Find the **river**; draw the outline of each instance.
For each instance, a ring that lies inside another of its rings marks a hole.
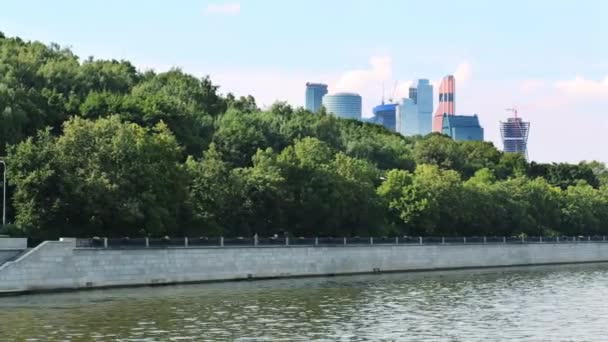
[[[355,276],[275,280],[85,291],[0,298],[0,340],[13,341],[233,341],[548,341],[608,341],[608,264],[577,265]]]

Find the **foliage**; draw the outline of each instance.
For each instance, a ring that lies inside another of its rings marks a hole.
[[[287,234],[294,236],[439,235],[495,235],[608,234],[608,172],[604,163],[554,164],[528,163],[522,155],[501,153],[489,142],[458,142],[436,133],[423,137],[404,137],[377,125],[337,118],[321,110],[317,115],[280,101],[261,111],[252,96],[222,95],[208,77],[198,78],[175,69],[160,73],[139,71],[127,61],[88,59],[82,62],[67,48],[0,36],[0,156],[8,153],[10,233],[49,238],[61,236],[210,235],[237,236]]]

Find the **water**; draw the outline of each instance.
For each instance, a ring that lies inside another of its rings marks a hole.
[[[608,341],[608,264],[582,265],[502,269],[478,271],[458,271],[324,278],[297,279],[105,290],[0,298],[0,341],[179,341],[183,340],[208,341],[476,341]]]

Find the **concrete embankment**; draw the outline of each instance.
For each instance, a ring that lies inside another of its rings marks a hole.
[[[571,263],[608,262],[608,243],[598,242],[577,243],[495,244],[332,246],[280,246],[148,248],[115,249],[99,248],[77,248],[75,240],[67,239],[63,241],[48,241],[10,261],[0,265],[0,293],[25,293],[29,292],[119,286],[150,285],[286,277],[315,276],[368,273],[492,267]]]
[[[0,265],[1,265],[8,261],[12,260],[20,254],[27,249],[27,238],[0,238]]]

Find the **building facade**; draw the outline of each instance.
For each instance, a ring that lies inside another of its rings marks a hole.
[[[397,104],[388,103],[390,104],[384,104],[374,107],[373,110],[374,117],[373,122],[377,124],[382,125],[388,129],[392,131],[396,131],[396,112]]]
[[[433,119],[432,130],[434,132],[442,132],[443,124],[443,115],[455,115],[455,79],[453,75],[448,75],[443,78],[438,91],[439,95],[438,100],[438,106]]]
[[[405,136],[420,135],[425,135],[431,133],[432,128],[433,110],[433,87],[427,79],[419,79],[414,87],[410,87],[409,92],[409,98],[404,98],[397,108],[396,121],[397,131]]]
[[[314,113],[317,113],[320,109],[322,105],[322,97],[328,93],[328,87],[326,84],[318,83],[314,83],[306,82],[305,103],[305,109]]]
[[[355,93],[337,93],[333,94],[328,94],[323,96],[322,103],[328,113],[335,115],[342,118],[361,120],[362,114],[362,100],[361,96]]]
[[[483,141],[484,137],[484,131],[479,122],[477,115],[468,116],[464,115],[451,115],[445,114],[442,118],[442,128],[441,133],[449,136],[456,141]]]
[[[508,118],[506,122],[500,122],[500,130],[502,138],[504,152],[513,153],[518,153],[524,155],[527,159],[527,144],[530,126],[530,122],[526,122],[518,117],[511,117],[513,118]]]

